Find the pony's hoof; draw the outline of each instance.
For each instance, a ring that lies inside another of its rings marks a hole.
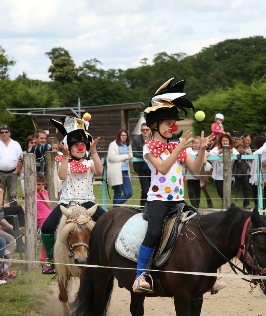
[[[215,283],[211,290],[211,294],[214,295],[212,294],[217,294],[218,292],[219,291],[227,286],[227,283],[218,281],[216,282]]]

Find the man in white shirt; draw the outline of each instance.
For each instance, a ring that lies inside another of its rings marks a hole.
[[[22,151],[20,144],[9,137],[12,135],[8,126],[2,126],[0,129],[1,140],[0,141],[0,180],[2,184],[4,190],[7,194],[10,205],[15,205],[17,204],[16,200],[18,175],[21,171],[22,165],[20,158]]]

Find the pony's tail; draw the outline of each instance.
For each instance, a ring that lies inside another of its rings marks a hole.
[[[80,278],[80,286],[78,291],[75,297],[75,299],[70,305],[70,315],[73,316],[93,316],[95,315],[93,310],[94,292],[94,283],[93,278],[91,272],[89,268],[84,268],[84,270]]]
[[[80,286],[75,298],[74,302],[70,304],[70,316],[95,316],[93,309],[94,297],[95,299],[94,290],[94,282],[92,274],[90,268],[84,268],[84,271],[80,278]],[[105,316],[110,303],[111,295],[113,290],[113,286],[114,276],[112,276],[106,285],[105,296],[103,310],[101,316]]]
[[[108,282],[107,289],[106,287],[105,300],[105,308],[103,314],[103,316],[108,315],[106,314],[110,303],[111,296],[113,289],[114,280],[114,276],[112,276]]]

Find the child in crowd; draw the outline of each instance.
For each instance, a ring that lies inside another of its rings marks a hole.
[[[204,175],[203,174],[195,173],[191,172],[187,167],[186,172],[186,177],[188,193],[191,205],[197,209],[198,209],[200,204],[201,186],[201,179]],[[200,148],[200,137],[198,136],[199,137],[195,137],[192,143],[192,147],[188,147],[186,150],[186,153],[191,156],[197,156],[199,152]],[[206,163],[206,157],[203,162]]]
[[[224,128],[222,122],[223,124],[224,119],[224,115],[220,113],[216,114],[215,117],[214,121],[215,121],[211,126],[211,131],[215,138],[217,138],[225,133]]]
[[[0,258],[3,258],[4,256],[4,250],[6,246],[6,240],[2,237],[0,237]],[[0,279],[0,285],[5,284],[6,282],[6,281],[1,279],[1,276]],[[0,276],[2,273],[2,267],[0,263]]]
[[[51,142],[52,150],[53,152],[57,152],[62,153],[60,152],[59,151],[59,141],[55,138],[53,138]]]
[[[6,225],[10,228],[14,228],[3,218],[4,216],[4,212],[1,207],[0,210],[0,258],[12,259],[13,251],[14,253],[14,237],[10,234],[4,231],[3,232],[2,226]],[[0,261],[0,284],[3,284],[8,282],[16,278],[16,272],[14,271],[9,271],[11,264],[10,262],[5,262],[1,263]],[[3,193],[1,196],[0,194],[0,206],[2,203],[3,197]],[[4,191],[1,187],[0,190]]]
[[[2,230],[2,228],[0,225],[0,238],[4,238],[6,242],[4,249],[2,249],[3,253],[3,258],[10,259],[12,259],[13,254],[14,250],[15,242],[14,237],[11,235]],[[0,261],[0,280],[6,281],[7,282],[11,281],[17,277],[15,271],[10,271],[11,262],[5,262],[1,263]]]
[[[151,129],[152,140],[147,140],[143,148],[143,158],[151,170],[151,183],[147,199],[147,212],[148,228],[144,239],[139,250],[136,277],[133,287],[133,292],[150,291],[150,285],[145,278],[145,270],[152,255],[154,249],[160,237],[164,217],[172,208],[180,203],[185,204],[184,197],[184,165],[194,172],[200,172],[205,158],[205,151],[212,139],[212,135],[204,138],[204,132],[201,132],[199,153],[195,161],[187,155],[185,149],[191,146],[191,132],[187,131],[179,144],[170,142],[174,130],[176,130],[176,121],[180,120],[179,115],[180,109],[186,112],[185,108],[194,108],[191,102],[185,98],[183,93],[184,81],[181,81],[171,87],[172,78],[159,88],[153,98],[151,99],[149,107],[145,110],[147,126]],[[227,285],[218,282],[215,285],[217,291]]]
[[[37,222],[38,228],[40,228],[41,229],[44,222],[51,212],[49,197],[48,192],[45,188],[45,177],[42,173],[38,172],[37,175],[37,189],[36,193],[37,207]],[[45,249],[43,245],[42,244],[41,255],[41,262],[45,262],[47,256],[46,255]],[[46,272],[45,265],[43,265],[43,273],[45,274]]]
[[[217,156],[223,156],[223,146],[230,146],[230,150],[232,155],[238,155],[239,153],[233,146],[233,141],[232,137],[228,134],[223,134],[223,136],[219,138],[218,137],[218,142],[217,142],[215,147],[210,151],[210,155]],[[223,177],[224,179],[223,172],[223,161],[221,160],[216,160],[212,162],[213,168],[212,177],[214,180],[217,191],[218,194],[222,201],[223,197]]]

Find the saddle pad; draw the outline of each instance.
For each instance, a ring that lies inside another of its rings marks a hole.
[[[138,254],[140,246],[144,239],[147,230],[148,222],[142,219],[144,214],[140,213],[133,216],[125,223],[120,232],[116,240],[115,247],[118,253],[123,256],[133,261],[137,262],[138,258]]]

